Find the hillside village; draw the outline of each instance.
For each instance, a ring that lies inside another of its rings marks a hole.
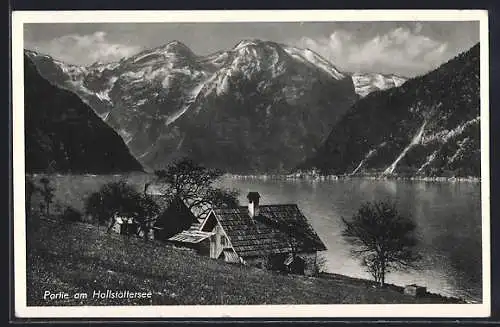
[[[206,218],[198,220],[180,197],[174,197],[146,231],[139,231],[140,226],[132,217],[114,216],[113,231],[123,235],[137,235],[143,237],[145,232],[147,238],[163,241],[177,246],[195,250],[198,254],[203,255],[229,263],[238,263],[262,268],[266,267],[270,269],[311,276],[319,274],[318,259],[318,251],[325,251],[326,247],[309,223],[296,204],[284,204],[260,205],[260,193],[251,191],[247,196],[248,200],[248,206],[239,206],[234,208],[222,207],[213,207]],[[156,198],[162,198],[156,194]]]

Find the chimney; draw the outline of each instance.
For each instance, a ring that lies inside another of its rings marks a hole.
[[[247,196],[248,200],[249,200],[248,207],[249,214],[251,218],[253,218],[259,215],[259,204],[260,194],[257,192],[249,192]]]

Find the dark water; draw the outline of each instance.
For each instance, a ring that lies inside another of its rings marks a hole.
[[[363,202],[377,200],[393,200],[401,212],[411,216],[417,224],[417,231],[420,241],[418,247],[423,257],[417,270],[390,273],[387,277],[387,282],[402,285],[413,283],[427,286],[429,291],[449,296],[456,296],[473,301],[481,302],[482,294],[481,203],[479,183],[438,183],[410,181],[378,181],[357,179],[336,181],[297,181],[234,179],[226,178],[223,183],[225,187],[236,188],[241,191],[240,201],[244,205],[247,201],[245,197],[248,191],[258,191],[261,195],[261,204],[286,203],[297,203],[302,211],[308,218],[328,249],[325,253],[327,259],[328,271],[357,277],[370,278],[360,265],[358,260],[351,257],[349,245],[341,238],[342,223],[341,217],[350,218]]]

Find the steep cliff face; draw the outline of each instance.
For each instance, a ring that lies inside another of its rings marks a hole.
[[[163,46],[143,52],[115,63],[79,67],[65,64],[47,56],[30,51],[25,51],[36,63],[43,76],[55,83],[78,94],[104,121],[118,132],[137,159],[149,168],[159,168],[178,156],[189,156],[205,165],[235,172],[283,171],[292,168],[312,154],[326,137],[336,121],[358,98],[351,77],[340,72],[331,64],[312,51],[295,48],[267,41],[247,40],[239,43],[233,49],[202,57],[196,56],[182,43],[175,41]]]
[[[29,57],[25,56],[24,60],[25,118],[25,154],[26,172],[60,172],[83,173],[106,173],[132,171],[142,171],[142,166],[130,153],[120,136],[101,120],[90,107],[83,103],[79,97],[71,92],[56,87],[40,76],[34,64]]]
[[[370,94],[358,101],[335,126],[321,149],[302,168],[316,167],[326,173],[343,174],[451,176],[480,176],[480,108],[479,43],[468,51],[463,53],[426,75],[409,80],[400,87]]]

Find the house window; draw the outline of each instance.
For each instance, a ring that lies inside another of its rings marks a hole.
[[[221,241],[221,246],[223,247],[227,246],[227,240],[225,236],[223,234],[221,237],[220,243]]]

